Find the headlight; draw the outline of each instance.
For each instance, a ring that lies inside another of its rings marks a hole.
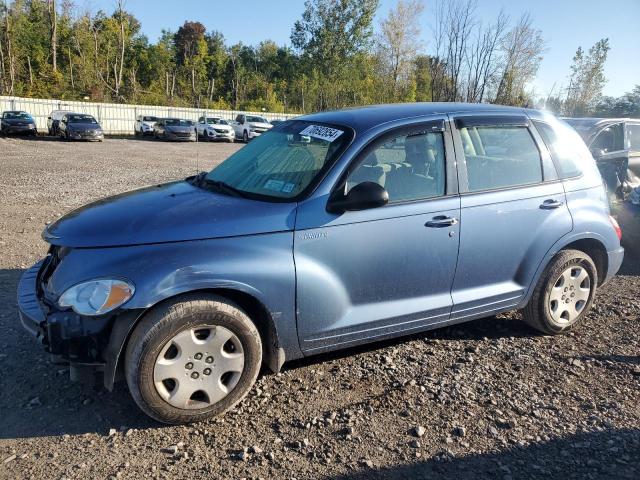
[[[113,310],[127,302],[133,295],[135,291],[134,286],[122,280],[108,279],[101,279],[81,283],[70,288],[63,293],[58,301],[58,305],[63,308],[70,307],[77,313],[81,315],[91,316],[103,314]]]

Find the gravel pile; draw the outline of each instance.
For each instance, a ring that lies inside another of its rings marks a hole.
[[[123,384],[110,393],[69,383],[67,367],[51,364],[43,351],[20,327],[14,298],[21,271],[46,253],[46,244],[39,238],[43,226],[68,210],[107,195],[186,176],[217,164],[241,145],[213,144],[170,144],[140,140],[108,140],[100,144],[70,144],[49,140],[0,139],[0,386],[0,478],[266,478],[328,479],[485,478],[509,479],[532,478],[640,478],[640,260],[628,257],[620,275],[599,292],[594,310],[581,328],[567,336],[541,337],[521,322],[516,312],[388,342],[291,363],[278,375],[263,374],[246,400],[222,418],[191,426],[167,427],[156,424],[139,412]]]

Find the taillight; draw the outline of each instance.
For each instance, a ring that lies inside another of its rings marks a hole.
[[[616,219],[610,215],[609,214],[609,218],[610,222],[614,229],[617,235],[619,240],[621,240],[622,236],[622,231]]]

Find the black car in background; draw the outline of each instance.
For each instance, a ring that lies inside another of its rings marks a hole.
[[[624,118],[565,118],[564,120],[579,133],[589,148],[597,164],[607,188],[612,213],[616,216],[622,228],[623,234],[623,243],[627,249],[640,253],[640,119]]]
[[[66,113],[59,122],[58,129],[60,138],[69,141],[76,140],[103,141],[104,137],[103,131],[98,121],[91,115],[79,113]]]
[[[37,135],[37,128],[34,120],[30,114],[24,111],[4,111],[0,119],[0,135],[16,134]]]

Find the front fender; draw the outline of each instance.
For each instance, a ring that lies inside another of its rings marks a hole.
[[[135,293],[132,299],[123,306],[122,312],[138,312],[135,320],[129,320],[135,324],[140,313],[145,311],[162,301],[190,291],[218,289],[233,290],[252,297],[264,306],[272,320],[279,342],[287,359],[301,357],[296,330],[295,301],[295,274],[292,251],[293,232],[279,232],[267,234],[205,240],[125,247],[73,249],[64,257],[49,281],[51,291],[58,295],[74,284],[96,278],[124,278],[135,285]]]

